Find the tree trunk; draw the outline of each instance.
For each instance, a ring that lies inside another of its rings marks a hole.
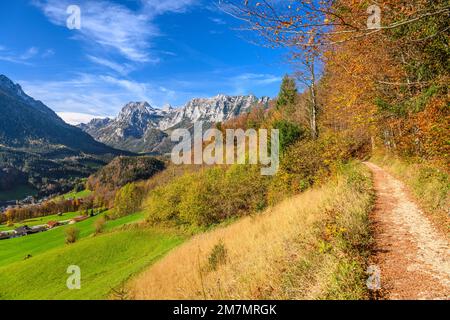
[[[317,113],[318,109],[316,92],[315,81],[314,59],[313,61],[312,59],[310,66],[311,78],[310,93],[311,99],[310,122],[310,126],[312,139],[317,139],[318,137],[317,117]]]

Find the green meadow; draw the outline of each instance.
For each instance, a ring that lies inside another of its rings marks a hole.
[[[118,230],[98,236],[83,239],[73,245],[63,245],[26,260],[14,262],[0,268],[0,299],[99,299],[114,298],[111,293],[134,274],[138,272],[161,257],[171,249],[183,241],[182,237],[162,231],[150,229],[132,228],[128,230]],[[68,290],[66,283],[68,278],[67,269],[70,265],[76,265],[80,267],[81,273],[81,290]]]
[[[34,256],[65,245],[65,229],[72,226],[66,225],[44,232],[19,238],[4,240],[0,241],[0,267],[14,262],[23,260],[28,255]],[[71,225],[80,231],[79,239],[85,238],[90,236],[95,232],[94,222],[103,215],[99,215],[73,225]],[[144,213],[140,212],[114,220],[108,221],[105,226],[105,231],[107,231],[123,225],[135,222],[140,220],[144,217]],[[79,213],[74,215],[79,215]]]
[[[88,190],[83,190],[79,192],[70,192],[61,196],[62,198],[66,200],[69,199],[81,199],[87,197],[92,194],[92,191]]]
[[[17,223],[12,226],[7,226],[3,224],[0,225],[0,232],[2,231],[6,231],[15,229],[21,226],[22,226],[26,225],[30,227],[34,226],[47,224],[50,221],[62,221],[69,220],[76,217],[81,215],[81,213],[79,212],[68,212],[70,213],[65,213],[61,216],[57,215],[53,215],[36,218],[26,220],[19,223]]]
[[[143,227],[135,224],[144,218],[144,212],[139,212],[134,214],[106,222],[104,233],[94,236],[95,230],[94,223],[101,215],[89,219],[74,225],[80,232],[78,242],[69,245],[65,243],[65,230],[68,226],[61,227],[41,233],[19,238],[0,241],[0,299],[102,299],[111,298],[112,289],[119,286],[130,277],[162,256],[171,249],[183,242],[184,237],[174,232],[159,229]],[[81,290],[69,290],[66,285],[66,281],[69,276],[66,272],[68,265],[77,265],[81,268],[82,286]],[[65,214],[63,218],[79,215],[79,213]],[[52,220],[56,217],[46,217]],[[31,258],[25,259],[29,254]]]

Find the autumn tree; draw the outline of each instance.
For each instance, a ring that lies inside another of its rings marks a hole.
[[[320,96],[321,118],[318,122],[327,129],[363,144],[369,143],[374,146],[380,143],[393,152],[430,159],[446,158],[449,150],[449,126],[448,91],[450,53],[448,49],[450,8],[448,0],[421,0],[377,1],[375,5],[368,1],[338,0],[311,1],[301,0],[287,2],[271,0],[260,1],[242,0],[221,1],[224,11],[244,22],[241,30],[249,31],[258,36],[259,44],[271,47],[283,47],[292,49],[294,59],[298,59],[306,71],[316,65],[311,58],[324,61],[324,71],[320,81],[313,80],[305,71],[299,79],[303,79],[310,83],[309,104],[313,96]],[[314,120],[317,113],[311,112],[309,120]]]
[[[413,25],[417,22],[432,19],[436,17],[448,17],[450,10],[450,5],[447,0],[400,0],[396,1],[386,0],[377,1],[375,6],[369,1],[337,0],[322,0],[318,1],[302,0],[288,1],[270,0],[219,0],[220,7],[223,11],[244,22],[242,29],[255,32],[265,41],[267,45],[300,48],[319,48],[351,41],[358,40],[391,30],[397,30],[403,27]],[[381,14],[385,17],[377,25],[377,14]],[[434,31],[438,33],[443,33],[449,29],[442,28]]]
[[[141,204],[142,200],[142,193],[141,189],[137,187],[135,183],[131,183],[126,185],[117,191],[114,202],[114,213],[116,217],[119,217],[134,213],[138,210]]]

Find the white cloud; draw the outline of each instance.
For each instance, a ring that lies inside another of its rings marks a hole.
[[[42,53],[41,57],[44,58],[52,57],[55,53],[56,52],[52,49],[47,49],[46,51]]]
[[[2,47],[0,49],[0,60],[9,62],[14,63],[26,65],[30,65],[32,64],[28,61],[36,57],[39,53],[39,48],[35,47],[31,47],[24,52],[18,54],[15,52],[13,52],[6,49],[8,48]]]
[[[141,0],[144,7],[144,11],[151,15],[161,15],[168,12],[181,13],[185,12],[189,6],[196,4],[199,1],[195,0]]]
[[[34,57],[39,53],[39,49],[35,47],[31,47],[24,53],[19,57],[22,60],[28,60]]]
[[[253,88],[264,87],[272,84],[281,82],[282,77],[269,74],[242,73],[241,75],[235,76],[230,79],[230,83],[235,89],[235,94],[245,94],[249,92]]]
[[[102,46],[107,50],[113,49],[117,53],[129,60],[137,63],[158,62],[158,58],[153,55],[151,51],[152,45],[151,41],[156,37],[162,35],[154,20],[158,16],[168,12],[184,12],[188,7],[196,2],[196,0],[167,0],[163,1],[145,0],[141,0],[142,8],[138,11],[134,11],[126,7],[126,6],[103,0],[104,1],[83,1],[79,4],[81,11],[81,29],[73,31],[78,33],[78,38],[82,39],[86,45]],[[65,27],[68,16],[66,12],[67,7],[71,4],[71,0],[35,0],[34,3],[48,18],[52,23]]]
[[[97,64],[104,66],[113,70],[122,75],[126,75],[133,70],[132,66],[128,64],[121,64],[114,62],[114,61],[90,55],[87,55],[87,58],[91,61]]]
[[[57,114],[66,122],[70,124],[75,125],[82,123],[87,123],[91,121],[92,119],[97,118],[106,118],[104,117],[100,117],[95,115],[82,113],[70,112],[58,112]]]
[[[75,78],[62,81],[18,81],[22,86],[25,92],[34,98],[42,101],[66,120],[72,123],[78,123],[79,119],[91,119],[95,117],[114,117],[121,109],[125,104],[131,101],[146,101],[153,105],[162,105],[167,102],[170,102],[169,98],[175,98],[175,92],[160,85],[140,82],[104,75],[78,74]]]
[[[227,23],[221,18],[210,17],[210,20],[215,23],[219,25],[224,25]]]

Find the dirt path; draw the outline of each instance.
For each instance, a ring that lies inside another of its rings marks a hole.
[[[381,290],[383,299],[450,299],[450,244],[442,235],[438,233],[415,203],[410,200],[403,183],[398,180],[376,165],[371,163],[365,163],[373,171],[374,179],[374,184],[377,197],[375,209],[371,216],[374,228],[375,246],[373,255],[370,262],[381,270]]]

